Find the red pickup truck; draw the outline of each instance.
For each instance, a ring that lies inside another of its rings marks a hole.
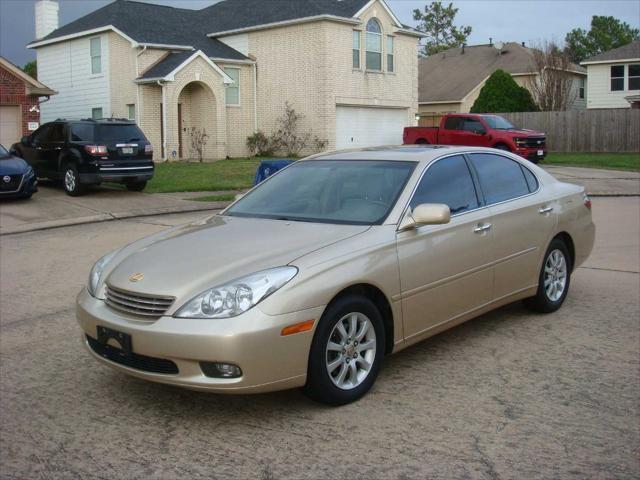
[[[546,138],[544,133],[523,129],[519,129],[501,116],[488,114],[449,114],[442,117],[440,127],[408,127],[404,129],[403,144],[430,144],[476,146],[489,147],[505,150],[515,153],[533,162],[537,163],[546,156]]]

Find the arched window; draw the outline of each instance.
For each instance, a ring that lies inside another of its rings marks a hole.
[[[375,19],[370,19],[366,26],[366,70],[373,70],[382,71],[382,29],[380,23]]]

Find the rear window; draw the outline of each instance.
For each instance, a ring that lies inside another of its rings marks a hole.
[[[109,125],[99,124],[96,126],[97,134],[97,141],[104,142],[124,142],[143,141],[145,138],[141,130],[134,124],[123,124]]]
[[[71,124],[71,141],[82,142],[86,141],[89,142],[93,141],[94,137],[94,133],[95,125],[91,124]]]
[[[530,186],[519,163],[502,156],[491,154],[471,154],[470,159],[477,172],[482,190],[484,194],[486,202],[489,205],[526,195],[530,193]]]

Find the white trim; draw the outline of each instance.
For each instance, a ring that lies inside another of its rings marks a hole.
[[[416,30],[410,30],[402,28],[394,31],[394,33],[398,34],[402,34],[406,35],[413,36],[420,38],[425,38],[428,36],[427,35],[423,33]]]
[[[137,42],[123,32],[112,25],[105,26],[80,32],[33,43],[27,45],[27,48],[32,49],[47,45],[61,42],[81,37],[93,35],[97,33],[102,33],[108,31],[112,31],[120,35],[131,43],[135,47],[139,46]]]
[[[627,59],[616,59],[597,61],[585,61],[580,63],[580,65],[587,65],[606,64],[611,63],[609,64],[629,63],[640,62],[640,58],[629,58]]]
[[[384,0],[371,0],[357,12],[353,15],[358,18],[375,3],[378,2],[380,3],[387,13],[393,20],[398,28],[404,28],[402,24],[389,7]]]
[[[423,105],[440,104],[459,104],[463,102],[462,100],[451,100],[449,101],[434,101],[418,102],[419,105]]]
[[[318,15],[314,16],[306,17],[296,19],[269,23],[224,31],[213,32],[206,35],[211,38],[220,37],[245,32],[261,30],[304,23],[307,23],[322,20],[327,20],[351,24],[355,25],[359,25],[361,22],[352,18],[343,17],[332,15]]]
[[[170,81],[175,81],[175,75],[186,66],[198,57],[203,59],[218,73],[223,77],[223,83],[228,84],[234,83],[232,79],[215,63],[200,50],[198,50],[186,60],[167,75],[164,78],[165,80]]]
[[[175,50],[192,51],[196,49],[192,46],[182,45],[160,44],[152,43],[138,43],[137,46],[150,48],[153,49],[166,49]]]
[[[229,59],[218,57],[208,57],[214,62],[236,64],[255,65],[257,62],[253,60],[247,59],[248,60],[233,59]]]

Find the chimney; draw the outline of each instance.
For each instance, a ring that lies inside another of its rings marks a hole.
[[[44,38],[59,27],[58,18],[59,5],[57,1],[53,0],[38,0],[35,5],[35,23],[36,39]]]
[[[493,46],[493,40],[491,36],[489,39],[489,46]]]
[[[526,48],[524,40],[522,43],[522,47],[525,47]]]

